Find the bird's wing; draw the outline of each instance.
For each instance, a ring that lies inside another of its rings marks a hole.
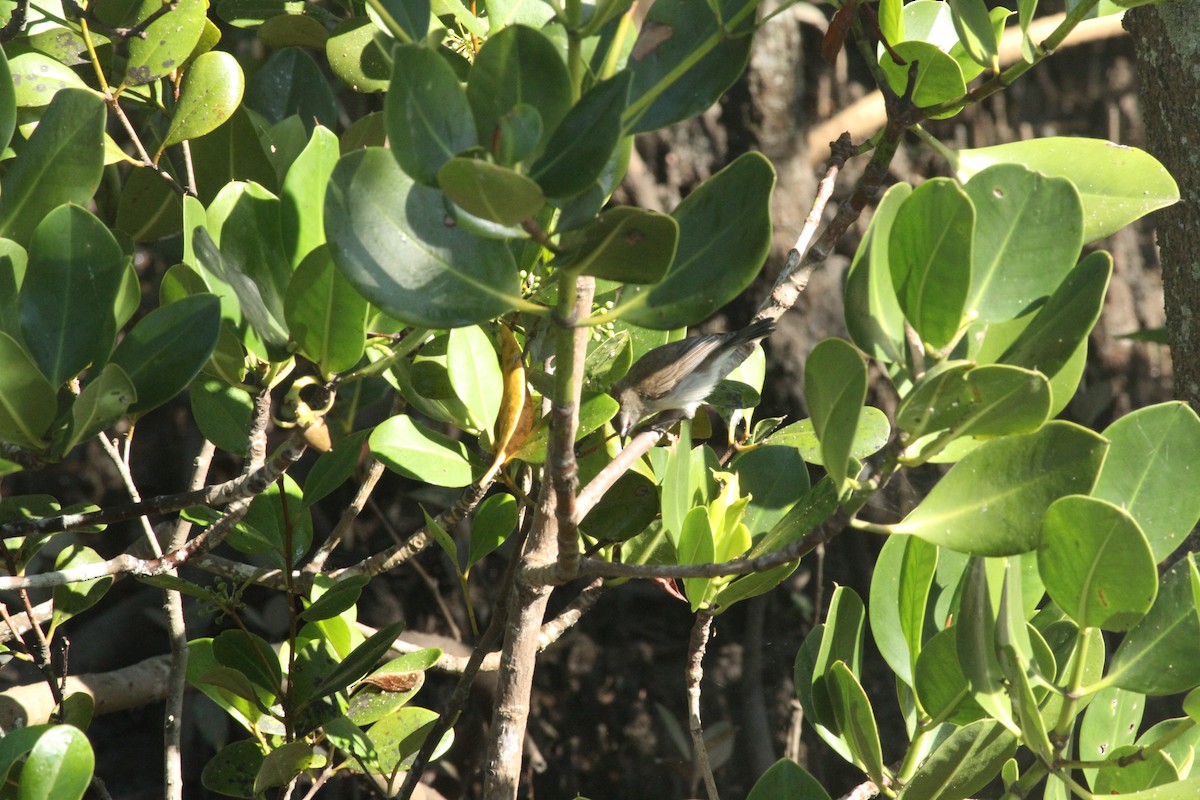
[[[671,357],[656,368],[652,374],[669,369],[679,375],[687,375],[699,367],[722,343],[725,337],[723,334],[709,334],[685,340],[689,346],[675,357]],[[656,400],[661,398],[674,388],[674,384],[664,387],[668,390],[646,398]]]

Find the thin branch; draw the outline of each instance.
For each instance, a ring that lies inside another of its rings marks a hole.
[[[334,528],[304,568],[304,573],[315,574],[322,570],[330,555],[340,544],[352,527],[356,519],[360,515],[384,470],[382,462],[372,458],[369,463],[366,472],[353,500],[342,512]]]
[[[697,614],[693,626],[689,644],[687,668],[685,674],[689,721],[689,731],[692,739],[693,765],[703,779],[709,800],[719,800],[719,795],[709,761],[707,749],[704,739],[700,702],[703,673],[703,660],[711,631],[713,615],[705,609]]]
[[[179,494],[162,496],[123,506],[90,512],[69,514],[32,520],[17,520],[0,524],[0,537],[11,537],[38,533],[59,532],[121,521],[148,514],[167,514],[195,505],[219,506],[260,494],[295,462],[306,449],[302,431],[297,430],[278,448],[272,461],[250,474],[202,489]]]
[[[123,450],[116,440],[110,440],[104,432],[99,433],[97,438],[117,470],[123,482],[130,499],[135,503],[141,502],[141,497],[133,478],[129,462],[129,453],[134,428],[130,428],[125,437],[125,442]],[[147,515],[142,515],[139,519],[146,540],[152,554],[156,557],[161,557],[163,551]]]

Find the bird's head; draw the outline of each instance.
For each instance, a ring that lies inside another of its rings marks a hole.
[[[619,438],[624,442],[643,415],[643,406],[642,401],[634,387],[625,387],[613,393],[620,405],[619,411],[613,419],[612,423]]]

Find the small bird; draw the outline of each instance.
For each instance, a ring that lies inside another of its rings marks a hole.
[[[639,421],[656,413],[669,410],[682,410],[689,419],[722,380],[751,354],[755,345],[775,329],[775,320],[767,318],[755,322],[741,330],[720,334],[708,334],[672,342],[649,351],[638,360],[624,377],[613,386],[610,392],[621,406],[613,422],[616,431],[623,441]]]

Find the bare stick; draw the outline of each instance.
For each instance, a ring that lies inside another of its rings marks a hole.
[[[710,612],[703,610],[697,614],[690,637],[687,669],[685,673],[689,720],[689,729],[692,739],[694,768],[699,771],[704,782],[709,800],[719,800],[719,796],[712,772],[704,739],[700,704],[703,673],[703,660],[711,630],[713,618]]]

